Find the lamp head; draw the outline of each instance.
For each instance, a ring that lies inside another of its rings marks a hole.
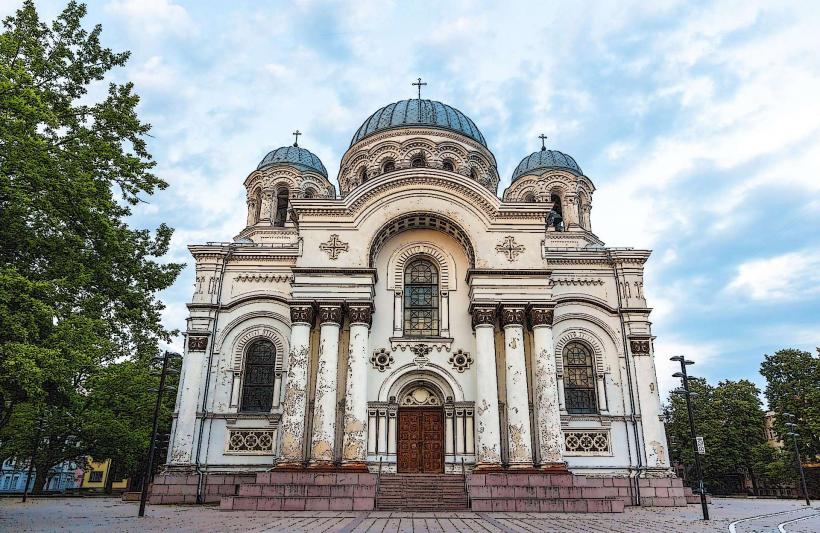
[[[680,372],[675,372],[672,376],[672,377],[683,378],[684,376],[684,374]]]
[[[670,357],[670,360],[673,361],[683,361],[684,359],[685,358],[681,355],[676,356]]]

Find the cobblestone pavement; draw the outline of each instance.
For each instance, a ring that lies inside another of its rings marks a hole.
[[[820,531],[820,505],[810,509],[800,502],[760,499],[714,499],[710,506],[711,522],[700,521],[700,505],[690,505],[685,508],[658,508],[628,509],[622,514],[567,514],[440,512],[433,513],[381,512],[344,512],[220,511],[214,507],[176,506],[151,506],[143,519],[136,517],[138,505],[109,498],[55,498],[31,499],[25,505],[17,499],[3,498],[0,502],[0,531],[126,531],[130,532],[163,531],[236,531],[259,532],[267,531],[412,532],[494,532],[503,531],[522,532],[545,531],[568,532],[674,532],[731,531],[735,533],[778,532],[779,524],[788,533]]]

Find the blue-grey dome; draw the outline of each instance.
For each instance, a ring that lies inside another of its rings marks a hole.
[[[351,140],[351,146],[361,140],[375,133],[392,128],[417,125],[421,125],[450,130],[468,137],[487,147],[485,139],[473,121],[457,109],[437,101],[422,99],[411,99],[389,104],[376,111],[363,123]]]
[[[541,149],[524,158],[515,169],[512,176],[512,180],[516,179],[520,176],[526,174],[542,169],[558,168],[568,170],[579,175],[583,175],[582,171],[574,159],[570,156],[559,151],[553,150]]]
[[[328,175],[326,168],[318,157],[308,150],[297,146],[284,146],[276,149],[268,153],[258,165],[257,170],[276,164],[285,164],[295,166],[303,170],[311,170],[319,173],[327,179]]]

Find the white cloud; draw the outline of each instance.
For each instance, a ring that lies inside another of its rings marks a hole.
[[[195,30],[193,22],[185,8],[167,0],[115,0],[106,5],[105,10],[112,14],[123,18],[130,29],[137,34],[153,38],[162,34],[182,36],[192,34]]]
[[[670,391],[681,385],[680,379],[672,377],[673,373],[680,371],[680,366],[678,362],[669,361],[671,356],[683,355],[688,359],[695,362],[695,366],[688,369],[692,375],[703,376],[704,368],[712,364],[721,351],[716,343],[700,343],[685,341],[668,335],[658,337],[654,342],[654,349],[656,370],[661,401],[665,402]]]
[[[813,250],[803,250],[763,259],[750,260],[739,265],[735,276],[726,289],[736,294],[743,295],[753,300],[764,301],[790,301],[811,298],[820,294],[820,252]]]

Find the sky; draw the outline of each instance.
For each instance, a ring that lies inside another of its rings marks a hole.
[[[148,145],[157,162],[156,173],[171,185],[136,208],[129,223],[147,229],[164,222],[177,229],[168,259],[189,264],[174,286],[160,294],[167,307],[163,319],[169,329],[184,329],[194,276],[187,244],[231,240],[244,226],[246,211],[243,181],[268,151],[293,142],[292,131],[304,131],[299,143],[321,157],[334,182],[340,160],[360,124],[380,106],[416,95],[412,82],[421,76],[427,83],[422,96],[448,103],[474,119],[497,159],[502,193],[519,161],[540,146],[539,133],[547,134],[549,147],[571,154],[596,185],[591,216],[594,232],[608,245],[653,249],[646,267],[645,291],[651,307],[657,369],[662,393],[676,386],[668,356],[683,354],[697,363],[689,371],[712,381],[747,378],[765,386],[757,370],[764,356],[787,346],[814,352],[820,337],[820,2],[569,1],[323,2],[104,0],[90,2],[85,27],[101,23],[103,45],[133,53],[127,65],[111,73],[110,81],[133,81],[141,98],[139,114],[153,126]],[[45,0],[36,3],[43,19],[52,20],[65,3]],[[20,1],[0,0],[0,16],[14,12]],[[181,350],[181,336],[172,345]],[[99,86],[88,97],[102,94]]]

